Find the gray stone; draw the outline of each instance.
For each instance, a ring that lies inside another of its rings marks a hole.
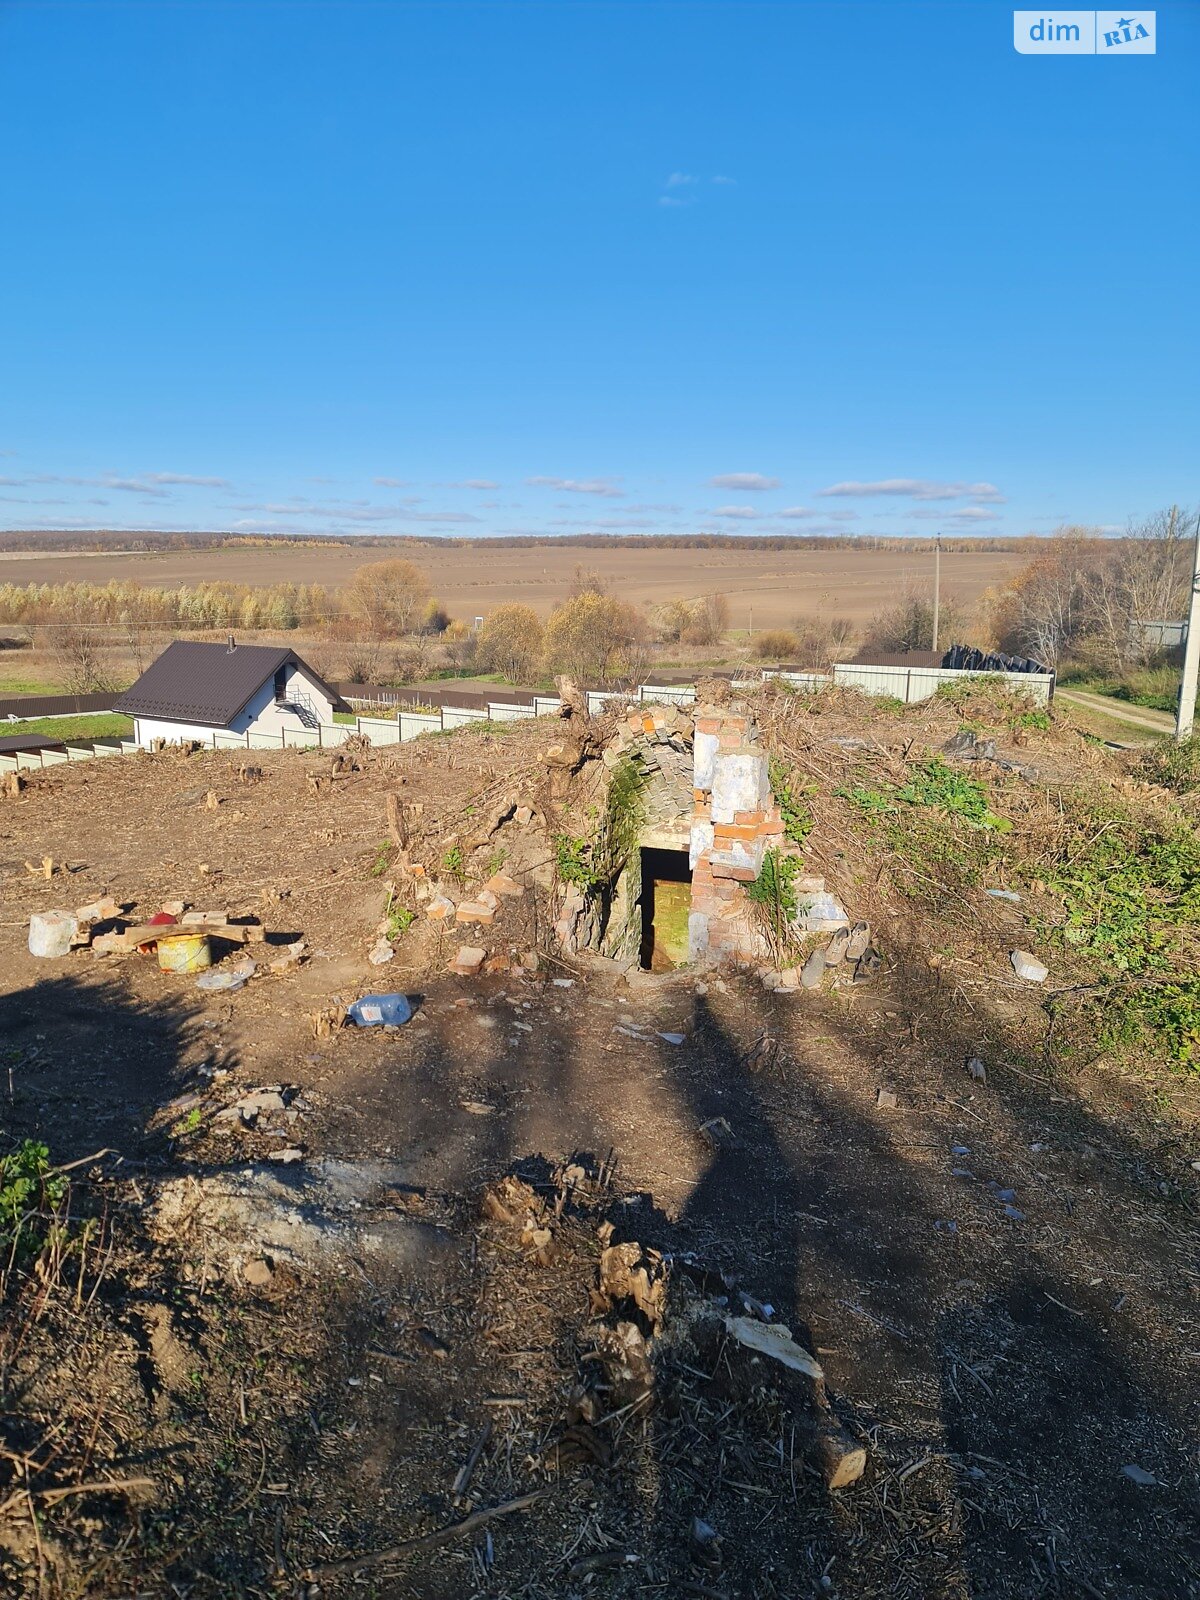
[[[1048,975],[1048,968],[1031,953],[1024,950],[1013,950],[1010,955],[1010,960],[1016,975],[1023,980],[1034,983],[1042,983]]]
[[[814,989],[820,986],[825,973],[825,953],[823,949],[819,948],[812,952],[801,971],[800,980],[803,987],[807,989]]]

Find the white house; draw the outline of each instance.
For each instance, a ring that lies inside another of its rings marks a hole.
[[[171,743],[211,739],[214,734],[261,734],[277,736],[282,746],[285,731],[316,730],[321,723],[330,723],[341,703],[333,690],[290,649],[270,646],[238,646],[231,635],[228,644],[174,641],[117,701],[113,709],[133,717],[136,742],[144,748],[161,739]]]

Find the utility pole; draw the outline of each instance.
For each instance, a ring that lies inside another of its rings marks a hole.
[[[935,654],[938,649],[940,598],[940,563],[942,534],[938,532],[935,536],[935,573],[932,624],[932,650]]]
[[[1195,558],[1188,618],[1183,668],[1177,712],[1175,737],[1177,741],[1183,741],[1192,735],[1200,669],[1200,512],[1197,516]]]

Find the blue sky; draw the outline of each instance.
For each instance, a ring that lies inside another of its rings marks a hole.
[[[460,534],[611,531],[1030,533],[1070,519],[1114,528],[1165,503],[1198,499],[1200,4],[1158,6],[1158,55],[1126,59],[1018,56],[1010,7],[995,4],[693,3],[392,4],[24,3],[0,0],[0,363],[0,525]]]

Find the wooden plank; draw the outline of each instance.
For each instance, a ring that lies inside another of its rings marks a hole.
[[[152,924],[133,926],[122,930],[119,936],[125,949],[135,949],[142,944],[164,942],[183,937],[205,936],[218,938],[234,943],[261,942],[265,937],[266,930],[262,925],[219,922]]]

